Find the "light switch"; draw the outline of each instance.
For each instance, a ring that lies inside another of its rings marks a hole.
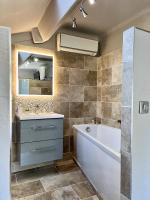
[[[149,102],[147,101],[140,101],[139,104],[139,113],[141,114],[145,114],[149,113]]]

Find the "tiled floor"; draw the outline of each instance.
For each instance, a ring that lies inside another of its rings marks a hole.
[[[15,174],[12,177],[12,200],[97,200],[101,199],[97,197],[96,193],[86,178],[82,173],[81,171],[72,160],[69,160],[64,163],[63,162],[59,162],[56,166],[57,167],[45,167],[37,169],[31,170],[26,171]]]

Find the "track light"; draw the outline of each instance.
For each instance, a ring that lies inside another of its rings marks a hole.
[[[84,9],[82,4],[81,3],[80,11],[82,14],[85,19],[88,15],[86,11]]]
[[[73,19],[72,28],[76,29],[77,27],[76,18],[74,17]]]
[[[96,0],[89,0],[89,3],[92,5],[96,3]]]

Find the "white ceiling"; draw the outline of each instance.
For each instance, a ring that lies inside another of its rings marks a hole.
[[[71,28],[72,22],[72,17],[76,16],[78,25],[78,30],[82,32],[93,33],[97,34],[109,32],[113,28],[127,20],[137,15],[142,11],[150,7],[150,0],[97,0],[95,5],[90,6],[87,0],[85,0],[84,7],[88,13],[88,17],[84,19],[81,15],[79,10],[79,6],[75,9],[64,19],[63,23],[63,27],[67,27]],[[30,31],[32,28],[37,26],[45,12],[48,5],[52,0],[0,0],[0,26],[8,26],[12,28],[12,33],[14,33]]]
[[[31,30],[32,28],[37,26],[47,7],[51,0],[0,0],[0,26],[7,26],[12,28],[12,33],[23,32]]]
[[[72,23],[72,17],[76,17],[79,30],[94,33],[101,34],[99,33],[104,33],[108,32],[113,28],[127,20],[137,15],[142,11],[148,8],[150,8],[150,0],[97,0],[95,5],[89,5],[88,0],[86,0],[84,4],[85,9],[88,13],[88,17],[87,18],[83,18],[79,10],[79,6],[72,12],[70,16],[65,19],[64,23],[64,27],[71,27]]]

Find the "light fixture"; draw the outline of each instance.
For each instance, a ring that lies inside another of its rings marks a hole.
[[[73,19],[72,28],[76,29],[77,27],[76,18],[74,17]]]
[[[92,5],[96,3],[96,0],[89,0],[89,3]]]
[[[34,62],[38,62],[40,60],[36,57],[34,57]]]
[[[84,9],[83,4],[81,4],[80,11],[82,14],[85,19],[88,15],[86,11]]]

